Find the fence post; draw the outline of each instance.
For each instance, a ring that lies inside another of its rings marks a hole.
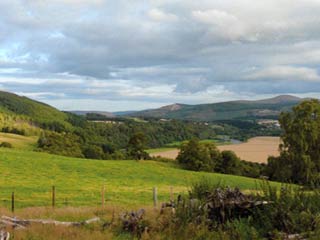
[[[55,186],[52,186],[52,206],[54,209],[55,205]]]
[[[15,208],[15,197],[14,192],[12,192],[11,199],[11,208],[12,214],[14,212]]]
[[[101,195],[101,203],[103,209],[105,205],[105,185],[102,186]]]
[[[170,201],[173,202],[174,200],[173,188],[171,185],[170,190]]]
[[[154,187],[153,190],[153,198],[154,206],[156,209],[158,204],[157,191],[157,187]]]

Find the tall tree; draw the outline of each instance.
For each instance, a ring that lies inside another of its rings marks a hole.
[[[293,108],[292,112],[281,113],[280,122],[283,131],[282,138],[282,144],[280,145],[281,155],[277,160],[282,162],[275,164],[275,159],[270,157],[268,167],[269,168],[269,173],[274,172],[279,172],[279,169],[272,169],[275,168],[286,168],[286,172],[290,169],[291,173],[286,175],[286,177],[290,176],[292,182],[303,184],[320,184],[320,101],[314,99],[305,101]],[[274,178],[281,178],[281,176],[277,176]]]
[[[129,140],[127,148],[127,157],[133,159],[137,160],[146,159],[150,158],[148,153],[145,151],[146,145],[146,139],[145,135],[141,132],[136,132],[138,133],[133,134]]]
[[[179,154],[177,158],[178,162],[184,165],[187,169],[191,170],[200,171],[214,171],[214,168],[216,163],[220,157],[220,154],[218,150],[215,146],[214,144],[202,144],[198,141],[200,140],[194,138],[187,143],[181,146]]]

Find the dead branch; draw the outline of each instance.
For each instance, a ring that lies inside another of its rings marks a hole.
[[[14,218],[6,216],[2,216],[0,220],[0,222],[8,226],[11,226],[15,228],[20,228],[20,229],[24,228],[29,225],[33,223],[48,224],[58,225],[69,226],[82,226],[88,224],[89,224],[100,221],[100,219],[101,218],[97,217],[80,222],[66,222],[53,220],[39,219],[22,219]]]
[[[9,232],[1,231],[0,232],[0,240],[9,240],[10,238],[10,233]]]

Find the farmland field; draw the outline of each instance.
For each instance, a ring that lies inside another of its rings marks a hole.
[[[101,200],[101,189],[104,184],[106,188],[106,197],[107,205],[128,206],[144,206],[152,204],[152,189],[154,186],[158,187],[159,202],[168,200],[170,193],[170,186],[172,186],[175,194],[182,193],[187,193],[189,185],[203,177],[206,177],[217,183],[221,182],[232,187],[238,186],[242,190],[251,190],[256,189],[259,180],[244,177],[212,173],[194,172],[180,169],[173,163],[166,163],[150,161],[116,160],[105,161],[99,160],[92,160],[63,157],[44,153],[13,149],[0,149],[0,167],[1,171],[0,180],[0,206],[9,208],[11,192],[15,191],[16,203],[17,208],[32,206],[49,206],[51,203],[51,187],[54,185],[56,189],[57,206],[96,206],[100,204]]]
[[[218,145],[218,149],[222,151],[225,150],[229,150],[233,151],[243,160],[249,161],[251,162],[266,163],[269,156],[279,156],[278,146],[279,148],[280,138],[278,137],[256,137],[250,139],[244,143],[238,144]],[[162,151],[152,151],[152,156],[159,156],[167,158],[175,159],[179,153],[179,149],[165,149]]]

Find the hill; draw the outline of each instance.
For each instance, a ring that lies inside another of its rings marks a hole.
[[[177,119],[200,121],[232,120],[237,119],[249,119],[268,118],[275,119],[279,116],[280,112],[289,110],[304,99],[288,95],[282,95],[277,97],[268,99],[253,101],[245,101],[247,100],[225,102],[209,104],[192,105],[180,104],[175,104],[162,107],[158,109],[147,110],[134,113],[130,116],[143,117]]]
[[[44,103],[29,99],[29,98],[21,96],[11,93],[0,91],[0,111],[4,112],[27,116],[31,118],[40,122],[49,122],[54,120],[57,121],[64,121],[67,119],[67,115],[51,106]]]
[[[51,106],[44,103],[33,100],[26,97],[16,95],[8,92],[0,91],[0,126],[4,127],[8,127],[20,129],[24,130],[37,127],[38,126],[50,127],[50,125],[59,125],[65,128],[72,126],[67,122],[68,118],[68,114],[60,111]]]
[[[136,161],[128,160],[120,161],[112,160],[108,161],[90,160],[71,158],[48,154],[44,153],[2,148],[0,151],[0,168],[2,171],[0,178],[0,207],[9,207],[11,192],[14,191],[16,196],[16,207],[37,206],[48,206],[51,204],[50,195],[51,188],[54,184],[56,188],[56,200],[58,206],[96,206],[100,204],[101,198],[101,188],[104,184],[106,188],[106,197],[107,201],[106,205],[113,206],[143,206],[152,204],[152,187],[158,187],[159,201],[167,201],[169,198],[170,187],[172,186],[176,196],[180,193],[187,193],[189,185],[203,177],[209,178],[214,183],[222,183],[231,187],[237,186],[243,190],[255,190],[260,180],[237,176],[212,173],[196,172],[181,169],[172,163],[168,163],[149,161]]]

